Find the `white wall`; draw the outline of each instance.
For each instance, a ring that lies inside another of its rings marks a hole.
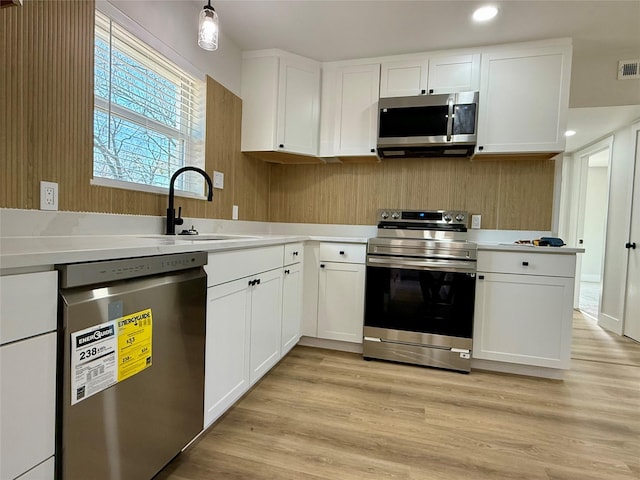
[[[220,18],[220,29],[219,46],[217,50],[213,52],[205,51],[197,46],[198,15],[206,1],[200,4],[190,1],[176,1],[160,0],[156,1],[140,0],[135,1],[127,0],[109,0],[109,2],[132,20],[137,23],[180,55],[202,72],[213,78],[235,94],[240,96],[242,51],[229,38],[224,35],[224,22]]]
[[[601,282],[604,235],[606,227],[606,212],[608,189],[608,167],[591,167],[588,169],[587,192],[585,207],[585,219],[583,236],[585,252],[582,257],[581,281]]]

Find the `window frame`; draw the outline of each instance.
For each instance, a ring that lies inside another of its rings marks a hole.
[[[200,105],[202,116],[199,126],[202,130],[200,142],[202,151],[197,157],[189,155],[190,162],[185,162],[185,166],[205,167],[205,157],[204,152],[206,116],[206,77],[202,72],[147,30],[120,11],[106,0],[96,0],[95,10],[108,18],[137,40],[146,44],[190,76],[200,83],[201,94]],[[151,131],[170,136],[174,136],[179,129],[174,129],[160,122],[115,104],[96,96],[94,87],[93,100],[92,133],[95,137],[95,111],[109,112],[109,108],[121,119],[142,125],[146,124],[152,127]],[[102,186],[149,193],[169,194],[169,186],[162,186],[146,184],[93,176],[95,161],[92,142],[92,177],[90,181],[91,185]],[[177,184],[174,192],[176,196],[199,199],[207,199],[204,190],[201,194],[179,189]],[[96,33],[93,33],[93,43],[95,49]],[[193,125],[180,127],[190,129]],[[184,125],[184,121],[180,118],[180,125]]]

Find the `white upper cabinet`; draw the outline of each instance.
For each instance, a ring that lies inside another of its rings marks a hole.
[[[323,71],[321,141],[320,156],[367,156],[375,155],[377,136],[377,109],[379,94],[380,64],[328,67]]]
[[[427,93],[429,63],[428,59],[410,60],[388,62],[381,64],[380,85],[380,98],[391,97],[413,96]]]
[[[565,139],[564,134],[568,109],[571,59],[571,44],[556,46],[506,49],[482,54],[481,83],[479,105],[477,154],[538,153],[556,153],[565,150]]]
[[[440,56],[435,56],[429,59],[429,76],[427,89],[427,93],[431,94],[450,93],[470,91],[478,91],[480,82],[480,54],[464,54],[466,55]]]
[[[464,54],[462,55],[444,55],[383,63],[381,67],[380,90],[380,98],[392,97],[461,92],[478,90],[480,73],[480,54]]]
[[[320,63],[280,51],[269,50],[244,53],[242,72],[242,94],[243,104],[242,127],[242,151],[275,151],[307,155],[317,155],[320,111]]]

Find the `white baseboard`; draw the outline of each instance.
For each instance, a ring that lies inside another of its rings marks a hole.
[[[328,349],[361,354],[363,349],[362,344],[332,340],[303,336],[300,340],[298,344],[304,346]]]

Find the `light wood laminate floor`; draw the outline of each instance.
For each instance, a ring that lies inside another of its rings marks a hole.
[[[574,315],[573,363],[563,382],[475,371],[468,375],[439,370],[376,361],[366,362],[358,355],[298,346],[220,420],[158,475],[156,480],[251,479],[400,479],[415,480],[438,479],[634,480],[640,479],[640,345],[630,340],[605,333],[578,313]]]

